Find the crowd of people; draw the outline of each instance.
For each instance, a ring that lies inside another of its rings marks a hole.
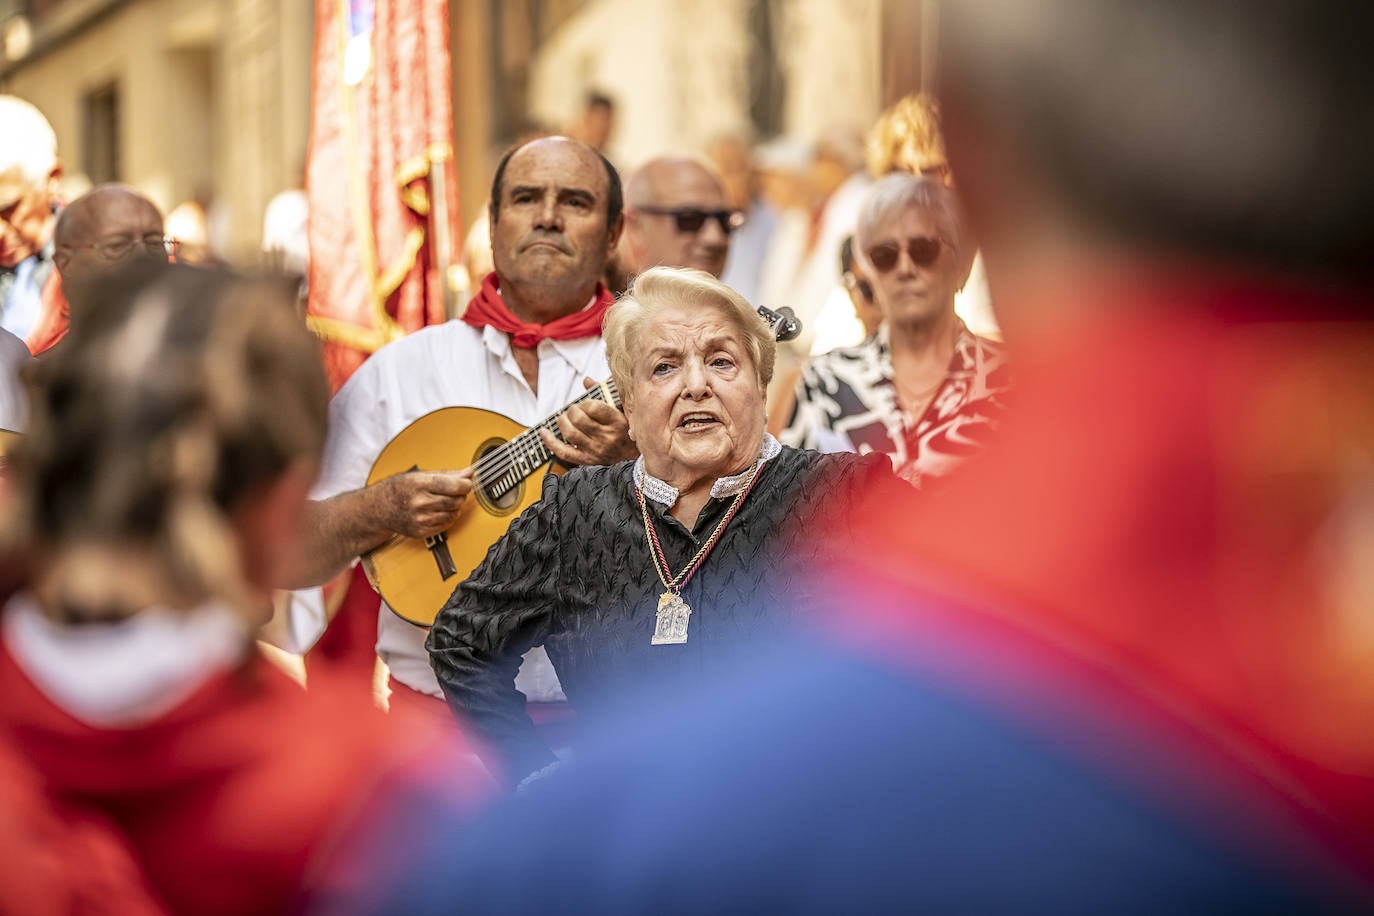
[[[729,138],[620,171],[604,154],[614,103],[596,94],[576,136],[532,134],[496,163],[479,251],[490,260],[461,316],[383,346],[332,395],[292,279],[181,264],[160,210],[135,188],[103,184],[61,207],[53,132],[31,104],[0,95],[0,635],[0,913],[1077,912],[1363,912],[1374,906],[1374,498],[1374,315],[1370,300],[1368,57],[1354,40],[1365,14],[1315,5],[1103,1],[1069,19],[1057,0],[964,0],[941,21],[941,96],[901,100],[867,133],[751,148]],[[337,582],[359,567],[379,586],[375,650],[386,684],[308,661],[303,685],[269,661],[258,641],[292,626],[287,591]],[[440,596],[419,621],[381,564],[403,549]],[[1298,111],[1310,134],[1299,143],[1278,126]],[[853,336],[830,338],[839,306]],[[394,450],[423,440],[424,460]]]

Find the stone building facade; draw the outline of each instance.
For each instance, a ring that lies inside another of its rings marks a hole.
[[[456,149],[464,226],[478,214],[496,155],[528,119],[559,129],[575,116],[587,90],[603,90],[617,102],[617,125],[609,151],[619,164],[630,167],[664,150],[698,148],[719,133],[814,135],[833,126],[865,126],[889,99],[916,88],[921,73],[922,25],[929,26],[935,0],[548,0],[514,3],[503,0],[450,0]],[[309,0],[0,0],[0,90],[27,98],[46,113],[54,127],[68,172],[95,181],[120,180],[140,187],[165,209],[212,191],[215,228],[224,252],[238,262],[255,259],[265,204],[277,191],[299,185],[308,137],[313,5]]]

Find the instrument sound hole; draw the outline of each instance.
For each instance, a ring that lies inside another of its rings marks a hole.
[[[476,462],[480,463],[485,459],[494,466],[483,472],[482,478],[474,490],[480,504],[489,512],[495,514],[507,514],[517,506],[524,489],[524,477],[517,477],[518,471],[510,467],[511,477],[502,472],[506,462],[501,462],[494,456],[489,459],[488,455],[507,443],[499,438],[486,441],[478,448]],[[505,493],[500,493],[500,489],[505,489]]]

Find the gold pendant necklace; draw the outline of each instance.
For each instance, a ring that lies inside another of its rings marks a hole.
[[[680,591],[700,567],[739,508],[757,478],[760,462],[756,460],[747,483],[739,492],[724,516],[700,550],[676,577],[669,577],[669,567],[647,510],[647,504],[641,488],[636,484],[634,488],[640,506],[651,556],[656,572],[665,589],[658,599],[654,631],[650,645],[674,645],[687,643],[689,621],[692,609],[682,597]]]

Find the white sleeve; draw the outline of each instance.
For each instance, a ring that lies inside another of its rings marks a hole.
[[[312,499],[321,500],[364,486],[373,463],[387,441],[384,412],[379,403],[378,389],[383,365],[375,355],[363,364],[334,396],[329,406],[327,435],[319,474],[310,494]],[[321,587],[315,587],[278,593],[275,612],[283,617],[259,637],[289,652],[303,655],[320,639],[328,625]]]
[[[273,605],[274,617],[281,617],[259,631],[258,639],[285,651],[297,655],[305,655],[322,636],[329,623],[325,608],[325,600],[321,586],[291,591],[279,591],[274,597]]]
[[[0,329],[0,429],[19,433],[25,428],[27,417],[27,393],[20,380],[19,373],[31,360],[30,354],[25,344],[7,331]]]
[[[385,409],[378,399],[383,365],[376,353],[363,364],[334,396],[329,406],[328,428],[319,475],[311,493],[311,499],[321,500],[364,486],[375,460],[389,440],[385,424]]]

